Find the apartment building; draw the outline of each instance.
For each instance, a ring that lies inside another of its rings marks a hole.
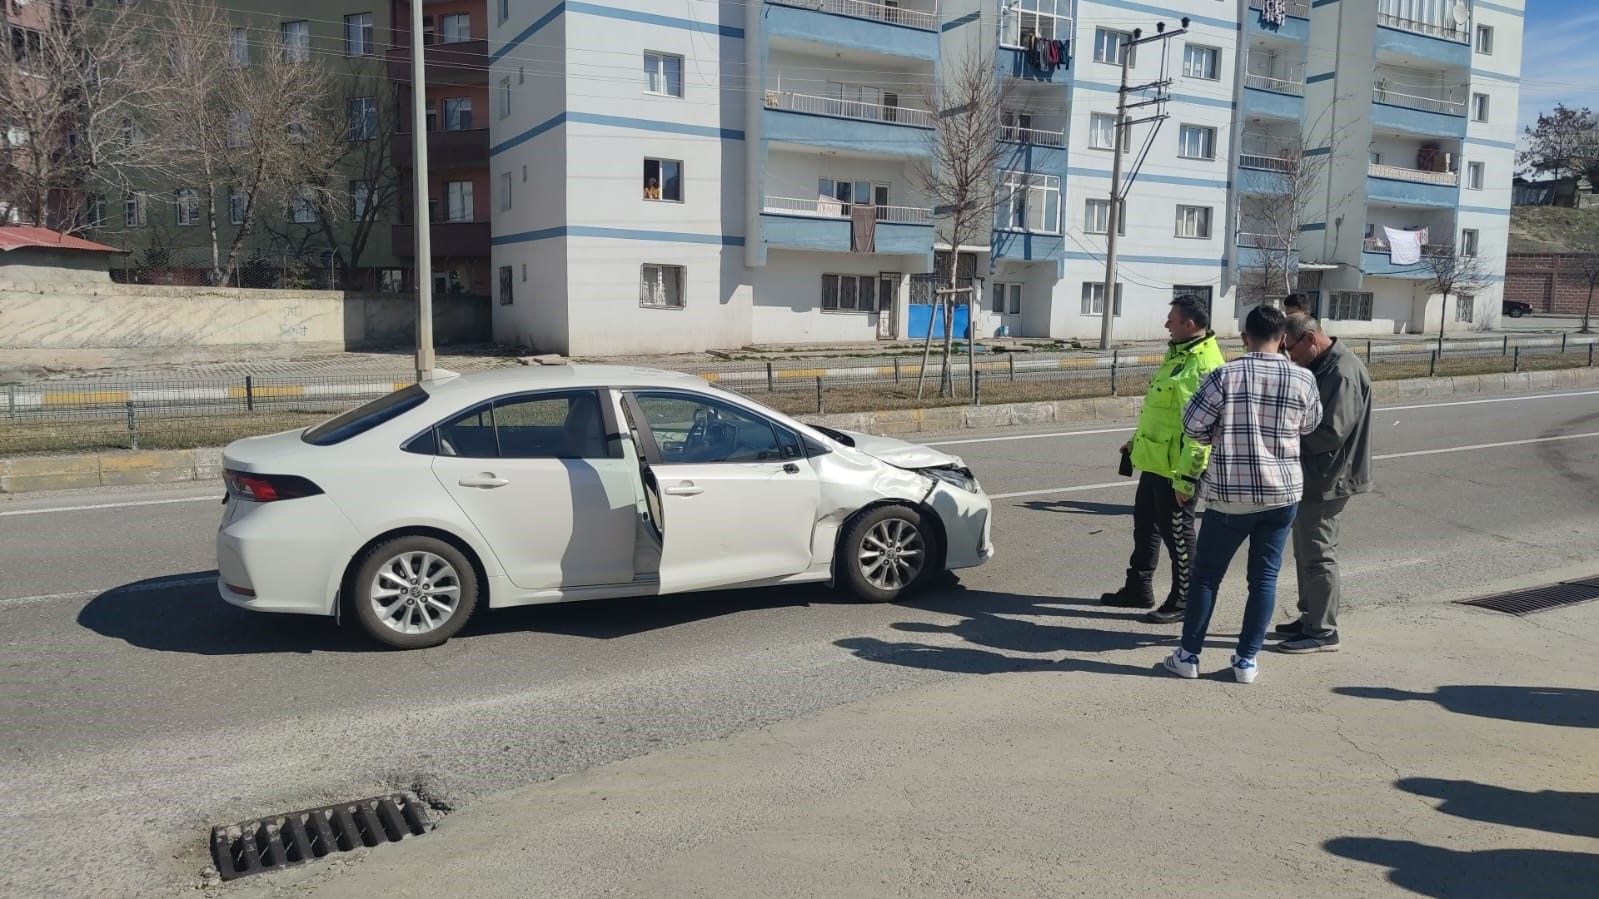
[[[1421,0],[1305,4],[1294,0],[1171,0],[1158,6],[1114,0],[720,0],[627,0],[581,4],[490,0],[490,140],[497,339],[575,355],[685,351],[759,343],[876,341],[926,335],[936,263],[950,259],[982,300],[972,330],[981,335],[1096,339],[1101,329],[1118,80],[1132,33],[1189,20],[1187,34],[1131,49],[1128,80],[1142,90],[1123,136],[1126,169],[1136,170],[1118,239],[1118,284],[1110,301],[1117,339],[1158,339],[1171,297],[1194,292],[1210,298],[1219,330],[1230,333],[1252,295],[1246,287],[1265,254],[1261,211],[1279,200],[1289,146],[1326,158],[1290,244],[1300,288],[1312,290],[1340,333],[1386,333],[1468,323],[1497,308],[1508,214],[1520,39],[1520,3],[1463,5]],[[998,209],[991,232],[960,248],[938,242],[934,201],[921,193],[916,169],[932,157],[939,111],[935,85],[978,58],[1004,86]],[[1386,229],[1428,229],[1420,254],[1457,241],[1490,271],[1476,298],[1448,309],[1424,290],[1426,265],[1394,260]]]
[[[0,192],[0,224],[33,224],[53,228],[60,223],[52,219],[48,211],[39,222],[37,198],[24,197],[24,189],[3,176],[8,171],[17,172],[19,182],[26,172],[37,174],[38,169],[29,162],[30,150],[36,150],[41,140],[47,146],[60,141],[60,135],[33,135],[23,122],[0,120]],[[0,77],[16,78],[17,83],[7,83],[8,93],[15,91],[17,96],[34,96],[30,91],[43,89],[28,71],[27,59],[40,51],[46,30],[52,27],[56,10],[53,4],[0,0],[0,40],[5,40],[8,57],[18,65],[0,70]]]

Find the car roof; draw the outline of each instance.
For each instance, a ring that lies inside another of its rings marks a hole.
[[[680,388],[703,389],[709,386],[706,380],[696,375],[639,367],[593,364],[567,363],[566,364],[517,366],[478,371],[427,382],[423,386],[431,393],[465,400],[478,397],[487,398],[511,391],[595,387]]]

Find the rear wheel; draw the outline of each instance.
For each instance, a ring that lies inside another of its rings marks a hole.
[[[836,563],[838,580],[854,596],[869,602],[891,602],[903,597],[923,582],[936,559],[934,539],[916,510],[900,506],[885,506],[862,515],[847,527],[839,543]]]
[[[460,551],[444,541],[424,536],[405,536],[386,541],[370,549],[362,558],[351,583],[356,616],[366,633],[387,646],[403,649],[419,649],[443,644],[460,630],[474,610],[479,589],[474,568]]]

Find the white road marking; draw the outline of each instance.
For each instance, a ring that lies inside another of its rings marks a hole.
[[[0,517],[8,517],[99,510],[176,504],[206,502],[220,504],[220,495],[214,494],[210,496],[173,498],[55,507],[36,509],[10,510],[0,511]]]
[[[4,609],[51,602],[90,598],[112,592],[121,593],[138,593],[195,586],[215,583],[218,578],[214,576],[179,578],[148,582],[128,586],[67,593],[0,599],[0,609]]]

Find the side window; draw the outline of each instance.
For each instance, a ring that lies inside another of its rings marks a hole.
[[[641,392],[636,396],[661,455],[663,464],[746,463],[787,460],[802,457],[803,451],[798,436],[766,419],[727,404],[682,394]]]
[[[620,457],[620,448],[608,438],[600,395],[594,391],[571,391],[504,398],[476,408],[436,428],[439,455],[473,458],[564,459],[603,459]]]

